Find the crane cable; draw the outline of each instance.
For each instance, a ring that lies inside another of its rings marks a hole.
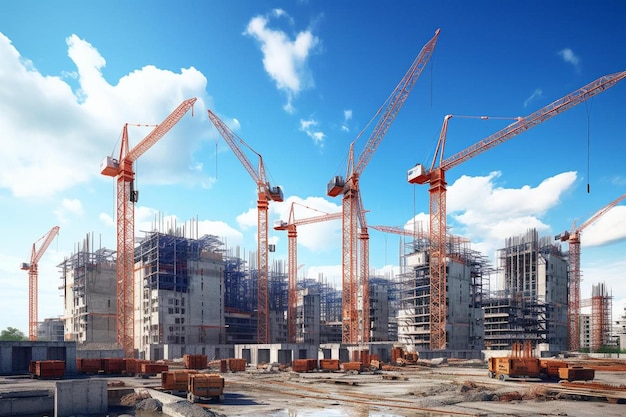
[[[593,104],[586,101],[585,103],[586,107],[587,117],[587,193],[590,193],[590,182],[589,178],[590,174],[590,114],[592,105]]]

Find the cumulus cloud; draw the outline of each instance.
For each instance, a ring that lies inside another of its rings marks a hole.
[[[78,216],[82,215],[84,211],[82,205],[81,201],[77,199],[70,199],[64,198],[61,203],[60,207],[55,210],[54,212],[57,217],[59,221],[63,223],[67,221],[67,215],[74,215]]]
[[[297,226],[297,233],[298,245],[308,249],[314,252],[321,252],[327,250],[333,246],[330,242],[341,243],[341,206],[330,202],[321,197],[311,197],[303,198],[295,196],[291,196],[283,202],[273,204],[273,217],[286,222],[290,222],[290,216],[293,205],[293,219],[297,222],[316,217],[331,215],[338,215],[324,221],[307,223]]]
[[[107,62],[93,45],[75,35],[67,38],[68,55],[76,67],[76,72],[65,70],[62,74],[75,74],[71,86],[64,78],[40,73],[27,58],[21,56],[6,36],[0,33],[0,86],[0,131],[2,131],[3,153],[13,155],[0,166],[0,187],[9,190],[15,197],[50,196],[101,176],[99,170],[100,163],[108,154],[117,157],[122,127],[127,123],[153,124],[160,123],[185,99],[198,96],[197,110],[203,110],[206,93],[206,78],[194,68],[181,69],[179,73],[147,66],[124,76],[116,83],[110,85],[101,74]],[[139,160],[142,181],[149,183],[211,183],[198,169],[192,153],[199,147],[205,135],[201,120],[182,120]],[[129,142],[132,147],[151,131],[143,127],[129,128]],[[75,92],[72,85],[78,86]]]
[[[581,233],[585,237],[581,239],[581,246],[585,247],[602,246],[626,240],[626,222],[623,220],[626,219],[626,206],[616,206],[606,212],[594,222],[584,228]]]
[[[306,133],[308,137],[312,139],[315,145],[322,147],[324,146],[324,140],[326,135],[321,131],[317,129],[318,123],[315,119],[306,120],[302,119],[300,121],[300,130]]]
[[[208,234],[216,236],[226,245],[230,247],[241,245],[243,242],[243,234],[226,223],[221,221],[202,220],[186,221],[179,218],[175,215],[165,215],[153,208],[142,206],[137,206],[135,210],[135,235],[142,238],[146,232],[159,231],[165,233],[175,232],[177,230],[182,230],[185,237],[195,239]]]
[[[535,228],[541,233],[549,230],[549,226],[542,221],[542,217],[551,209],[559,204],[562,195],[572,187],[577,177],[576,172],[566,172],[547,178],[535,187],[525,185],[518,189],[500,187],[495,184],[502,173],[495,171],[486,176],[462,176],[447,188],[447,210],[449,226],[454,222],[455,227],[451,233],[469,238],[473,242],[471,247],[491,257],[496,250],[502,247],[505,238],[525,233],[529,228]],[[421,213],[416,219],[429,223],[428,214]],[[410,228],[413,220],[406,223],[405,228]]]
[[[104,213],[100,213],[98,217],[101,223],[105,225],[107,227],[112,227],[116,224],[113,218],[110,214]]]
[[[268,16],[257,16],[251,19],[244,34],[251,36],[259,42],[263,56],[263,63],[265,70],[274,81],[278,90],[282,91],[288,96],[284,109],[290,113],[294,112],[292,101],[302,90],[313,86],[313,78],[307,65],[307,61],[311,53],[320,41],[310,30],[302,31],[296,34],[294,39],[290,39],[289,35],[281,30],[269,28],[270,18],[287,18],[290,23],[294,23],[283,9],[276,9]]]
[[[580,70],[580,58],[576,55],[574,53],[572,49],[568,48],[565,48],[559,51],[558,50],[558,54],[564,61],[565,62],[570,64],[575,68],[576,72]]]

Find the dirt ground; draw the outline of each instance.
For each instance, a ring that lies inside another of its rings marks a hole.
[[[486,363],[479,361],[465,361],[436,364],[421,361],[416,365],[384,368],[373,372],[321,372],[296,373],[287,368],[266,365],[258,368],[248,367],[247,372],[224,373],[225,389],[223,401],[193,405],[184,398],[163,391],[160,386],[160,376],[148,378],[124,377],[108,377],[110,390],[116,387],[138,388],[143,395],[126,398],[125,407],[111,408],[108,417],[130,416],[145,417],[172,416],[199,417],[212,416],[307,417],[317,416],[336,417],[457,416],[533,416],[620,417],[626,414],[626,371],[608,367],[595,373],[595,381],[570,384],[537,380],[500,380],[489,378]],[[54,387],[54,381],[40,381],[23,379],[19,385],[42,388],[47,384]],[[14,384],[0,380],[0,398],[3,390]]]
[[[309,417],[314,416],[346,417],[403,416],[585,416],[620,417],[626,415],[626,378],[626,372],[597,371],[593,390],[590,383],[566,384],[536,380],[515,380],[501,381],[489,378],[486,363],[471,362],[433,366],[419,365],[389,368],[381,371],[363,373],[323,372],[296,373],[269,366],[240,373],[225,373],[225,399],[220,403],[202,404],[204,408],[225,416]],[[609,386],[622,388],[608,391]],[[607,385],[599,390],[599,384]]]

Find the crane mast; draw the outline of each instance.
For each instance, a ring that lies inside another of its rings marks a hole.
[[[210,110],[208,110],[208,116],[211,121],[255,182],[258,190],[257,209],[257,218],[258,230],[257,234],[258,248],[257,256],[258,268],[258,302],[257,309],[258,313],[257,340],[260,344],[270,343],[269,323],[268,288],[269,284],[268,251],[268,213],[269,201],[283,202],[283,192],[280,186],[271,186],[266,177],[262,156],[253,149]],[[257,171],[240,147],[239,143],[245,146],[259,157],[259,166]]]
[[[38,313],[38,265],[39,261],[51,243],[58,234],[59,230],[59,226],[55,226],[43,236],[35,242],[33,243],[32,247],[30,263],[22,263],[21,269],[28,271],[29,279],[29,341],[37,341]],[[38,249],[36,244],[42,241],[41,245]]]
[[[402,107],[425,66],[433,53],[440,30],[438,29],[433,37],[422,49],[410,67],[383,106],[377,113],[380,117],[356,163],[354,163],[352,145],[345,179],[340,176],[333,177],[327,187],[327,195],[334,197],[342,194],[342,321],[342,343],[358,343],[360,338],[363,342],[363,329],[359,329],[358,322],[357,289],[358,285],[357,270],[357,240],[359,231],[357,224],[359,213],[359,178]],[[364,230],[360,238],[362,251],[368,251],[367,230]],[[368,262],[369,254],[361,254],[362,263]],[[361,265],[361,271],[367,270],[368,265]],[[367,281],[367,277],[362,277],[362,281]],[[370,294],[366,294],[363,298],[368,298]]]
[[[580,259],[580,240],[581,232],[588,226],[594,223],[601,217],[626,198],[625,193],[602,208],[586,221],[578,227],[573,226],[570,232],[566,231],[556,236],[555,240],[568,241],[568,349],[574,351],[578,351],[580,347],[580,330],[579,323],[581,303],[580,296],[580,284],[581,280]]]
[[[286,230],[288,235],[288,312],[287,317],[288,343],[296,343],[297,323],[296,324],[297,298],[297,274],[299,267],[297,264],[297,226],[298,226],[339,219],[343,216],[341,212],[333,213],[326,213],[316,216],[300,219],[295,219],[294,202],[291,206],[288,222],[278,220],[274,222],[274,230]],[[311,207],[303,206],[309,208]]]
[[[408,183],[419,184],[429,183],[430,207],[430,281],[431,291],[430,314],[430,346],[432,350],[441,350],[446,348],[446,256],[446,187],[445,172],[449,169],[458,165],[565,111],[613,86],[626,77],[626,71],[600,77],[596,80],[535,112],[526,117],[521,117],[503,129],[497,132],[444,160],[443,156],[448,122],[452,115],[445,116],[438,145],[430,170],[426,170],[420,163],[407,172]],[[439,153],[440,163],[435,168],[436,158]]]
[[[117,289],[117,341],[123,349],[125,356],[129,358],[134,356],[134,311],[133,288],[134,254],[134,205],[138,200],[138,193],[134,188],[134,172],[133,163],[168,132],[193,106],[197,99],[193,98],[184,101],[160,124],[155,127],[151,132],[134,147],[130,149],[128,134],[128,124],[124,124],[119,159],[108,157],[101,163],[101,175],[117,178],[116,208],[117,226],[117,262],[116,269]]]

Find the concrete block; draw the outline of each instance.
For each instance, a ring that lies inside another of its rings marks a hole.
[[[68,417],[80,414],[105,414],[108,409],[107,380],[89,380],[80,380],[62,381],[56,382],[55,397],[55,417]]]
[[[51,415],[54,407],[54,402],[52,393],[47,390],[35,390],[31,391],[25,391],[3,392],[0,396],[0,417],[9,416],[16,416]]]

